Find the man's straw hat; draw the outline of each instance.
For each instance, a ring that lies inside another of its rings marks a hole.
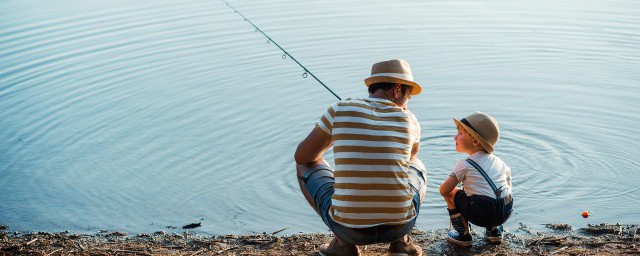
[[[468,132],[477,140],[478,140],[488,153],[492,153],[494,151],[494,147],[497,142],[499,138],[499,126],[497,120],[493,117],[487,114],[480,112],[475,112],[470,115],[460,120],[453,118],[454,121],[457,126],[461,126]]]
[[[370,77],[365,79],[365,83],[368,88],[371,84],[380,83],[397,83],[409,85],[413,87],[412,91],[412,95],[418,95],[422,90],[421,86],[416,83],[413,78],[409,63],[404,60],[400,59],[393,59],[391,60],[376,63],[372,66],[371,75]]]

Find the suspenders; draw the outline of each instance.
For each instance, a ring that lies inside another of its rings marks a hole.
[[[497,188],[493,181],[492,181],[483,169],[474,161],[468,158],[468,159],[465,160],[470,164],[481,173],[481,174],[486,180],[489,184],[493,190],[496,196],[496,199],[499,199],[502,192],[502,190]]]

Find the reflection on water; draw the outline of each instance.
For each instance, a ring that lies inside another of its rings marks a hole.
[[[0,2],[0,142],[0,222],[17,230],[65,230],[92,232],[102,228],[144,233],[202,221],[202,234],[265,232],[291,226],[285,233],[327,231],[300,195],[294,175],[293,150],[335,98],[312,79],[299,77],[304,72],[289,59],[282,60],[280,51],[220,1],[139,1],[135,3],[120,1],[53,1],[49,2],[9,1]],[[420,155],[429,169],[429,193],[417,224],[420,229],[448,227],[445,205],[436,189],[463,155],[454,152],[452,117],[461,117],[477,109],[492,114],[499,119],[503,134],[495,152],[513,168],[516,212],[508,224],[562,222],[574,225],[605,222],[636,222],[640,178],[636,128],[640,125],[635,113],[639,109],[640,23],[638,2],[628,0],[612,1],[439,1],[375,2],[368,4],[342,2],[256,1],[231,2],[343,98],[367,96],[363,82],[373,62],[398,57],[407,59],[426,90],[409,103],[421,122],[423,137]],[[584,209],[594,213],[588,220],[579,215]]]

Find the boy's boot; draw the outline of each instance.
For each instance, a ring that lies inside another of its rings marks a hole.
[[[503,227],[502,225],[486,229],[485,234],[487,241],[492,244],[500,244],[502,243],[503,235]]]
[[[319,250],[319,254],[323,256],[359,256],[360,252],[359,248],[355,245],[349,243],[335,236],[330,244],[325,244],[321,245]]]
[[[464,219],[457,209],[452,210],[448,209],[452,226],[453,226],[454,230],[448,233],[448,241],[461,246],[468,247],[472,245],[472,237],[470,233],[469,226],[468,222]]]
[[[412,243],[411,239],[410,239],[409,235],[404,235],[401,239],[391,242],[389,247],[387,256],[422,256],[422,248]]]

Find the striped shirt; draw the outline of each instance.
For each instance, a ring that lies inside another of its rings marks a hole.
[[[317,126],[330,135],[333,143],[335,160],[335,181],[330,214],[334,221],[348,227],[363,228],[387,224],[405,224],[417,216],[412,201],[413,195],[410,191],[408,169],[412,147],[420,142],[420,127],[416,118],[410,111],[402,109],[389,100],[374,98],[366,99],[348,99],[332,105],[317,123]]]

